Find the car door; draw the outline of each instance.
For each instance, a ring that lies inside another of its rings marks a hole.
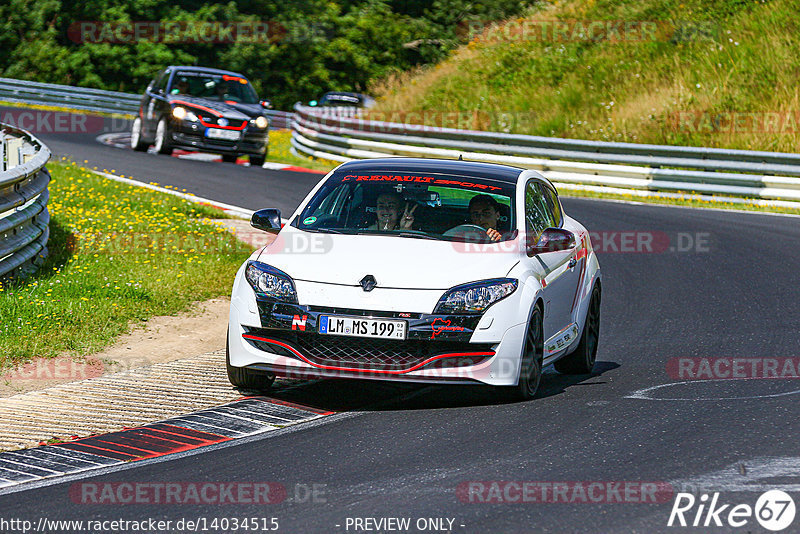
[[[528,253],[528,259],[533,270],[543,272],[544,317],[543,321],[545,340],[549,339],[572,323],[569,319],[572,301],[577,283],[577,278],[573,276],[574,268],[570,263],[575,254],[575,249],[532,255]],[[527,181],[525,193],[525,209],[526,243],[533,245],[537,243],[542,232],[549,227],[562,227],[562,217],[557,213],[552,204],[553,199],[548,200],[551,190],[540,181],[534,179]]]
[[[551,311],[563,329],[572,323],[572,312],[574,299],[580,280],[582,271],[585,267],[586,255],[581,253],[583,243],[578,235],[575,235],[576,243],[574,248],[559,252],[548,253],[543,256],[552,256],[552,261],[557,265],[559,296],[552,303]],[[562,228],[575,233],[575,228],[566,226],[558,196],[554,189],[547,184],[540,182],[536,186],[541,190],[551,227]]]

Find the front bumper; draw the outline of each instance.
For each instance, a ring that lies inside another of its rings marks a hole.
[[[478,327],[481,316],[447,316],[412,313],[330,309],[319,307],[259,302],[250,309],[240,310],[241,299],[232,299],[229,328],[230,363],[235,366],[265,370],[287,377],[327,377],[393,380],[434,383],[479,383],[495,385],[513,385],[517,383],[525,324],[508,327],[499,342],[472,342],[473,335]],[[318,316],[332,314],[391,318],[408,320],[408,335],[406,341],[401,341],[317,334]]]
[[[251,154],[260,155],[266,153],[269,141],[268,130],[259,130],[247,126],[243,131],[241,137],[238,141],[233,141],[209,138],[205,136],[206,127],[201,124],[173,121],[171,132],[171,142],[174,147],[208,152],[232,154]]]

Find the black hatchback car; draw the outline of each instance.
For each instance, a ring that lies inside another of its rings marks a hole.
[[[268,141],[269,121],[264,111],[270,106],[268,101],[260,100],[248,80],[241,74],[224,70],[187,66],[170,66],[157,75],[147,88],[140,105],[139,112],[132,125],[131,134],[131,145],[134,150],[145,151],[152,143],[159,154],[171,154],[174,148],[221,153],[224,161],[235,162],[239,155],[249,155],[251,165],[263,165],[268,152]]]

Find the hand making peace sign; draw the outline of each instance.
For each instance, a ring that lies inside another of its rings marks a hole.
[[[414,212],[418,206],[416,203],[409,211],[409,206],[407,202],[402,218],[399,223],[398,227],[405,229],[410,229],[414,221]]]

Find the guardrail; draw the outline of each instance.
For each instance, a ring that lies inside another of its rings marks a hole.
[[[63,107],[70,109],[90,111],[113,114],[137,115],[142,95],[54,84],[27,81],[5,78],[0,78],[0,101]],[[275,110],[265,110],[264,113],[269,117],[271,124],[271,129],[288,129],[293,113]]]
[[[47,208],[49,196],[48,185],[51,177],[45,166],[50,157],[50,150],[36,138],[26,131],[0,124],[0,277],[12,276],[31,266],[38,266],[47,254],[46,246],[49,236],[49,214]]]
[[[497,133],[365,120],[351,117],[340,117],[320,109],[297,105],[292,130],[293,150],[309,156],[339,161],[364,158],[395,156],[457,158],[506,164],[539,170],[556,184],[575,187],[604,188],[666,192],[693,192],[792,202],[800,200],[800,154],[603,142]]]

